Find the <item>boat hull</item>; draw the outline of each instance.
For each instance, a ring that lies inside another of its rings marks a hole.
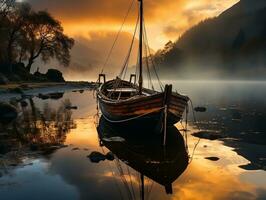
[[[111,101],[103,96],[101,92],[98,92],[98,98],[99,106],[103,116],[110,122],[116,123],[131,124],[136,124],[137,121],[139,125],[140,124],[145,123],[146,126],[150,125],[152,126],[157,124],[161,122],[165,112],[165,93],[155,93],[148,96],[141,96],[137,98],[133,99],[126,100],[120,101]],[[181,119],[184,112],[187,106],[188,97],[181,95],[177,93],[171,93],[167,106],[167,124],[172,125],[176,123]]]

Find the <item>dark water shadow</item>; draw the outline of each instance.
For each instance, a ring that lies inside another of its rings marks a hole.
[[[64,95],[64,93],[62,92],[59,93],[58,91],[57,93],[53,93],[43,94],[41,93],[37,95],[37,97],[43,100],[49,99],[56,100],[62,99]]]
[[[220,109],[214,108],[210,109],[207,113],[197,115],[199,121],[198,125],[200,126],[201,130],[192,134],[193,136],[205,139],[212,140],[219,140],[224,142],[224,145],[234,148],[234,151],[245,158],[250,161],[250,164],[246,165],[240,167],[247,170],[266,170],[266,114],[265,110],[260,110],[254,104],[250,109],[246,104],[239,108]]]
[[[172,188],[172,184],[186,169],[188,165],[188,154],[185,147],[184,139],[176,127],[172,126],[168,127],[166,144],[165,148],[162,144],[163,139],[161,134],[146,131],[137,133],[134,129],[121,126],[117,126],[108,122],[102,117],[97,129],[101,145],[109,149],[116,157],[139,173],[140,177],[147,177],[164,187],[167,194],[173,193]]]

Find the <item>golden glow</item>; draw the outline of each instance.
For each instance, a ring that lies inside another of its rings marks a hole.
[[[96,129],[95,120],[93,117],[91,117],[84,119],[80,119],[76,120],[77,124],[77,128],[76,129],[72,129],[70,133],[68,135],[66,140],[66,144],[70,144],[76,146],[76,145],[84,147],[89,147],[87,146],[94,147],[98,147],[99,145],[98,141],[98,137]]]
[[[91,37],[91,34],[97,32],[98,35],[102,35],[102,37],[106,36],[109,32],[118,32],[116,31],[120,29],[120,26],[117,24],[111,24],[107,26],[104,24],[90,24],[88,28],[88,23],[67,23],[64,25],[64,29],[66,33],[72,36],[81,36],[85,37],[90,40],[94,38]],[[128,25],[127,25],[123,27],[123,31],[125,32],[132,33],[134,28],[132,26]]]
[[[254,198],[256,195],[256,190],[253,185],[248,183],[244,183],[239,180],[238,176],[235,176],[230,172],[223,168],[211,163],[211,161],[206,161],[202,160],[194,160],[185,173],[182,178],[178,180],[174,186],[175,193],[173,199],[180,199],[180,195],[184,199],[204,199],[208,200],[215,199],[230,199],[234,197],[233,199],[240,199],[243,194],[252,196]]]
[[[156,1],[152,0],[145,0],[145,16],[151,47],[154,49],[162,48],[168,40],[175,40],[190,27],[196,24],[200,21],[207,18],[216,16],[240,0],[196,0],[178,0],[174,1],[170,0],[160,0]],[[67,2],[60,0],[52,2],[27,0],[37,9],[43,9],[47,8],[54,16],[61,20],[67,33],[73,36],[81,35],[89,37],[90,32],[98,31],[105,32],[118,30],[128,7],[131,1],[118,0],[106,1],[102,0],[96,1],[83,1]],[[131,12],[130,12],[126,27],[123,31],[133,32],[133,28],[136,20],[137,6],[137,1],[136,1]],[[63,6],[58,7],[59,3]]]
[[[154,197],[162,199],[186,199],[190,200],[195,199],[204,199],[208,200],[217,199],[231,199],[229,198],[240,199],[247,197],[254,200],[257,196],[257,187],[252,182],[240,180],[245,171],[237,166],[248,163],[248,161],[234,152],[232,148],[224,146],[221,141],[211,141],[202,139],[194,156],[193,162],[189,165],[187,169],[173,184],[173,195],[170,196],[165,194],[162,186],[152,182],[147,177],[145,180],[145,187],[149,187],[153,185],[151,193],[151,199]],[[89,152],[93,150],[101,152],[102,150],[99,146],[97,133],[94,118],[90,117],[90,118],[76,120],[77,124],[77,129],[73,129],[70,134],[68,134],[66,143],[82,148],[89,147]],[[98,165],[106,169],[101,173],[97,173],[99,183],[108,179],[113,178],[120,182],[122,177],[118,173],[115,161],[110,162],[106,161]],[[133,186],[137,189],[139,185],[139,174],[131,168],[127,170],[127,166],[121,161],[119,161],[124,170],[123,179],[129,183],[132,182]],[[190,153],[198,139],[189,135],[189,149]],[[214,155],[220,158],[220,161],[214,162],[203,158],[207,155]],[[108,152],[108,149],[104,148],[104,153]],[[189,127],[192,133],[194,131],[192,127]],[[207,149],[203,147],[205,144],[208,148]],[[86,173],[82,176],[86,177]],[[178,127],[181,130],[180,124]]]

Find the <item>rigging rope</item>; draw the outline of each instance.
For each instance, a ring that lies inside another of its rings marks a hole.
[[[150,71],[149,67],[148,52],[147,48],[149,48],[145,39],[145,36],[143,36],[144,40],[145,54],[146,57],[145,57],[147,72],[148,82],[148,86],[150,83],[152,90],[154,90],[154,86],[153,85]]]
[[[146,41],[148,47],[149,57],[150,58],[154,73],[156,77],[160,87],[161,91],[165,90],[163,89],[164,87],[160,79],[157,71],[155,65],[155,61],[154,63],[153,57],[151,53],[150,46],[149,48],[149,43],[147,35],[146,27],[145,23],[143,23],[144,25],[144,37]]]
[[[199,131],[201,130],[198,124],[195,114],[193,103],[191,99],[189,99],[190,105],[191,103],[193,118],[194,122],[196,125]],[[195,151],[201,140],[201,138],[199,138],[194,147],[192,153],[191,159],[189,163],[191,163],[193,159]]]
[[[139,18],[139,13],[138,16],[137,21],[136,23],[133,36],[130,46],[128,53],[125,59],[123,67],[118,77],[121,79],[117,79],[116,80],[113,85],[114,91],[110,92],[108,95],[108,97],[111,97],[112,95],[120,85],[121,84],[121,80],[122,78],[123,80],[126,75],[127,69],[129,62],[129,61],[133,47],[135,39],[135,36],[137,31]],[[120,94],[118,96],[118,100],[119,100],[121,93],[120,91]],[[123,78],[121,77],[123,76]],[[123,75],[124,74],[124,77]]]
[[[117,179],[114,177],[116,177],[114,171],[113,171],[111,166],[109,162],[107,162],[109,168],[112,174],[113,180],[115,184],[116,188],[117,187],[119,194],[122,200],[123,198],[124,200],[122,193],[122,192],[119,186]],[[101,149],[104,155],[105,154],[106,154],[103,147],[101,147]]]
[[[127,167],[128,174],[130,179],[129,179],[131,187],[132,193],[134,198],[132,199],[136,199],[135,190],[134,188],[132,179],[129,167],[130,166],[126,165]]]
[[[154,87],[152,81],[150,69],[149,64],[150,61],[155,75],[158,81],[161,91],[163,91],[163,85],[159,78],[151,52],[149,46],[146,29],[145,23],[143,21],[143,27],[144,31],[143,38],[145,43],[145,47],[146,59],[145,57],[146,65],[147,69],[148,85],[152,85],[151,86],[154,91]],[[110,58],[114,48],[122,31],[126,21],[132,8],[134,4],[135,0],[132,0],[131,2],[124,18],[121,26],[115,38],[111,48],[104,63],[101,72],[102,74]],[[129,61],[133,47],[134,42],[137,29],[138,22],[140,17],[138,12],[138,17],[132,40],[130,46],[129,51],[127,55],[122,69],[119,75],[120,79],[124,79],[126,75],[128,66],[129,65]],[[118,81],[114,83],[115,88],[119,87],[120,83],[119,79],[116,80]],[[135,74],[137,75],[137,66]],[[138,61],[136,66],[140,65],[139,64]],[[99,77],[97,81],[98,83],[99,79]]]
[[[117,34],[110,50],[106,59],[102,68],[101,73],[103,73],[104,69],[106,66],[109,60],[113,50],[118,39],[120,34],[121,34],[123,28],[125,23],[132,8],[135,1],[136,0],[132,0],[126,14],[124,18],[121,26],[118,32],[117,33]]]
[[[130,57],[131,55],[134,43],[137,30],[138,26],[139,17],[139,13],[138,16],[134,30],[133,36],[130,46],[128,53],[124,62],[124,65],[119,75],[119,76],[121,79],[124,72],[124,78],[126,74],[126,71],[125,71],[128,66]]]

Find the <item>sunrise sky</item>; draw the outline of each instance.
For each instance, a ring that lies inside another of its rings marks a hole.
[[[98,37],[103,37],[108,33],[117,31],[119,28],[127,10],[132,0],[48,0],[23,0],[29,2],[35,9],[40,10],[47,9],[54,16],[61,21],[65,29],[66,33],[74,37],[81,36],[94,40],[91,36],[97,34]],[[163,47],[166,42],[170,40],[175,40],[186,30],[193,25],[206,18],[216,16],[239,1],[237,0],[166,0],[144,0],[146,25],[149,37],[151,47],[155,50]],[[134,6],[129,16],[124,32],[132,33],[136,18],[137,8],[137,0],[135,0]]]

